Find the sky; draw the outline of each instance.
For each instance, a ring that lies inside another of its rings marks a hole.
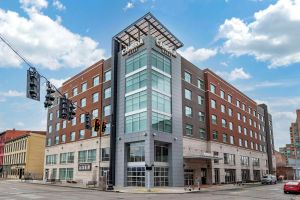
[[[289,143],[289,127],[296,117],[295,110],[300,108],[300,11],[300,0],[151,0],[75,0],[0,0],[0,34],[43,74],[54,84],[59,87],[63,81],[71,77],[100,59],[111,57],[111,38],[121,30],[149,11],[164,24],[185,45],[177,51],[201,69],[210,68],[258,103],[266,103],[273,117],[275,149]],[[42,87],[41,102],[30,100],[25,97],[26,83],[26,70],[29,68],[0,41],[0,131],[14,128],[19,129],[46,130],[46,111],[43,106],[44,87]]]

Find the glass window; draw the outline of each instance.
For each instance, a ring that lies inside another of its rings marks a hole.
[[[101,151],[101,161],[109,161],[110,157],[110,148],[108,147],[106,148],[102,148]]]
[[[84,123],[85,121],[85,114],[80,114],[80,123]]]
[[[98,102],[99,98],[99,93],[95,93],[92,95],[93,103]]]
[[[60,123],[56,123],[56,131],[59,131],[60,129]]]
[[[243,116],[243,122],[246,123],[246,118],[247,117]]]
[[[193,126],[189,124],[186,124],[185,129],[186,136],[187,135],[193,135]]]
[[[106,129],[104,133],[106,135],[110,134],[111,128],[111,123],[107,123],[106,125]]]
[[[234,154],[224,153],[224,164],[236,165],[235,164],[235,155]]]
[[[192,108],[187,106],[185,106],[185,116],[190,117],[192,117]]]
[[[47,146],[51,146],[51,138],[48,138],[47,141]]]
[[[52,125],[49,125],[48,129],[48,133],[52,133]]]
[[[141,91],[143,92],[136,93],[132,95],[126,97],[125,104],[125,113],[130,112],[138,110],[145,108],[146,108],[147,104],[147,91]],[[152,103],[154,100],[153,98]]]
[[[111,80],[111,70],[107,71],[104,73],[104,80],[105,82]]]
[[[202,122],[206,121],[205,120],[205,116],[204,112],[200,112],[202,111],[198,112],[199,121]]]
[[[74,117],[71,122],[73,127],[74,126],[76,125],[76,117]]]
[[[228,114],[229,116],[233,116],[233,113],[231,108],[228,108]]]
[[[225,106],[223,105],[221,105],[221,112],[224,113],[225,113]]]
[[[144,142],[136,142],[132,143],[129,143],[128,146],[128,162],[141,162],[145,161],[145,157]]]
[[[216,86],[212,84],[210,84],[210,90],[212,93],[216,93]]]
[[[84,139],[85,135],[85,130],[81,129],[83,130],[80,130],[79,134],[80,132],[79,136],[80,138],[78,139]]]
[[[145,50],[141,52],[133,56],[132,56],[126,60],[126,66],[125,68],[126,74],[130,73],[134,71],[147,65],[147,57],[146,52]]]
[[[171,79],[168,77],[155,71],[152,71],[152,88],[161,92],[165,94],[171,94]]]
[[[239,113],[237,113],[237,116],[238,120],[241,120],[241,114]]]
[[[73,87],[73,96],[76,96],[78,94],[78,90],[76,86],[74,89]]]
[[[218,138],[218,132],[217,131],[213,131],[213,135],[212,133],[213,137],[213,140],[217,140]]]
[[[226,143],[227,141],[227,134],[223,133],[223,142]]]
[[[198,88],[204,90],[205,88],[204,81],[199,79],[198,78],[197,83]]]
[[[230,95],[228,95],[228,102],[232,103],[232,96]]]
[[[111,105],[106,105],[108,106],[104,106],[104,116],[109,116],[111,113]]]
[[[238,128],[238,132],[241,133],[242,133],[242,128],[239,124]]]
[[[201,128],[199,130],[199,135],[201,139],[206,139],[206,134],[205,129]]]
[[[49,120],[52,121],[53,119],[53,113],[51,111],[49,114]]]
[[[168,145],[166,144],[159,143],[155,143],[155,153],[154,151],[155,159],[154,157],[155,162],[168,162]]]
[[[215,115],[211,115],[212,124],[217,124],[217,116]]]
[[[216,108],[216,101],[212,99],[211,100],[211,108],[217,109]]]
[[[169,182],[168,179],[169,176],[167,175],[169,174],[168,171],[168,167],[154,167],[154,186],[157,187],[161,187],[170,185],[167,183]]]
[[[229,129],[232,130],[233,130],[233,123],[231,122],[229,122]]]
[[[171,114],[171,98],[168,96],[162,94],[155,91],[152,91],[152,109],[158,111]],[[146,100],[147,96],[146,95],[146,91],[145,91],[143,99],[143,107],[146,107]]]
[[[71,132],[70,139],[70,141],[75,141],[76,132]]]
[[[99,85],[99,76],[97,76],[93,78],[93,86],[95,86]]]
[[[125,129],[126,133],[129,133],[142,131],[146,130],[147,114],[147,112],[143,112],[141,113],[140,113],[128,116],[125,117]]]
[[[240,101],[238,99],[236,102],[237,107],[240,107]]]
[[[244,135],[247,135],[247,128],[244,128]]]
[[[225,92],[222,90],[220,90],[220,96],[223,100],[225,97]]]
[[[81,163],[86,163],[95,162],[96,160],[96,149],[91,149],[93,150],[89,150],[79,151],[78,154],[78,162]]]
[[[152,66],[168,74],[171,74],[171,64],[170,59],[157,52],[153,51],[152,52],[151,60],[152,62]]]
[[[84,99],[81,99],[81,107],[85,107],[86,105],[86,98],[82,98]]]
[[[192,92],[190,90],[186,89],[185,90],[185,98],[191,100],[192,98]]]
[[[99,116],[98,113],[98,109],[94,109],[92,112],[92,119],[94,119],[98,117]]]
[[[230,144],[234,144],[234,137],[232,136],[230,136]]]
[[[243,139],[239,138],[239,146],[242,146],[242,140]]]
[[[160,131],[170,133],[172,132],[172,121],[170,116],[165,115],[154,112],[152,112],[152,129]]]
[[[224,119],[220,120],[222,121],[222,127],[226,128],[227,126],[226,120]]]
[[[104,90],[104,99],[110,98],[111,96],[111,88],[108,88]]]
[[[67,121],[65,120],[63,120],[62,127],[64,130],[66,127]]]
[[[189,83],[191,83],[191,74],[187,72],[184,72],[184,80]]]
[[[81,92],[85,92],[87,89],[87,83],[86,82],[82,84],[81,87]]]
[[[56,136],[55,139],[55,143],[56,145],[59,144],[59,136]]]
[[[59,118],[59,110],[57,110],[56,113],[56,118]]]
[[[203,105],[204,104],[204,100],[203,96],[198,96],[198,104]]]
[[[147,79],[147,75],[146,70],[142,70],[144,71],[135,74],[131,76],[126,78],[126,93],[139,89],[143,87],[146,87]]]
[[[244,145],[247,149],[248,147],[248,141],[246,139],[244,142]]]
[[[66,141],[66,134],[63,134],[61,138],[62,141],[60,142],[65,143]]]

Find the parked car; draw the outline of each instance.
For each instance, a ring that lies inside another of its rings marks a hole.
[[[284,193],[297,192],[297,193],[300,192],[300,181],[298,180],[294,180],[292,181],[288,181],[288,182],[284,184],[284,188],[282,189],[284,189]]]
[[[276,184],[277,183],[277,179],[275,175],[267,174],[268,175],[264,175],[261,180],[261,183],[264,184]]]

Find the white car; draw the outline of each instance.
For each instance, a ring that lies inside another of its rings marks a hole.
[[[276,176],[269,174],[265,175],[264,175],[261,180],[261,183],[264,184],[276,184],[277,183],[277,179]]]

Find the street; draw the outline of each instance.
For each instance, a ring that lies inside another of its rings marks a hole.
[[[49,186],[34,184],[23,183],[12,181],[0,181],[0,200],[15,200],[38,199],[49,199],[72,200],[85,200],[106,199],[104,200],[128,199],[132,200],[139,199],[156,199],[161,198],[166,199],[186,199],[190,200],[194,199],[215,200],[221,199],[224,200],[243,199],[247,200],[258,199],[287,200],[296,199],[297,195],[293,194],[284,194],[282,190],[283,184],[271,185],[267,185],[255,187],[240,189],[223,191],[207,192],[194,193],[184,194],[131,194],[125,193],[105,192],[81,189],[63,187],[55,186]]]

